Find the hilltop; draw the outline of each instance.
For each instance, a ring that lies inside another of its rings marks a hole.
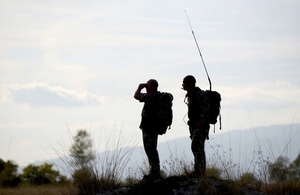
[[[298,140],[300,140],[300,124],[295,124],[291,125],[276,125],[243,130],[238,130],[226,131],[222,130],[216,133],[210,132],[210,139],[206,141],[206,155],[208,165],[221,166],[222,163],[230,163],[240,170],[253,170],[254,162],[263,157],[266,160],[273,162],[280,156],[285,156],[292,160],[298,156],[300,149]],[[191,164],[193,160],[193,156],[190,149],[190,144],[191,142],[188,136],[168,141],[164,141],[158,144],[158,149],[160,157],[161,165],[163,171],[167,172],[171,171],[168,164],[175,162],[178,169],[179,163]],[[126,170],[134,171],[139,180],[142,176],[140,171],[141,167],[146,167],[146,158],[143,147],[137,147],[132,150],[127,166],[123,168],[126,169],[124,173],[126,178],[128,174]],[[41,164],[45,162],[53,163],[60,172],[66,175],[70,176],[70,171],[67,163],[70,158],[66,156],[62,157],[58,157],[55,159],[51,159],[43,161],[34,162],[33,164]],[[108,151],[97,154],[97,155],[100,160],[114,152],[114,151]],[[158,138],[163,141],[163,135]]]
[[[142,179],[143,175],[148,173],[148,167],[145,155],[142,147],[130,148],[118,148],[115,150],[109,150],[98,154],[92,167],[80,171],[76,181],[71,183],[71,187],[66,187],[66,194],[74,194],[78,189],[81,194],[103,194],[107,195],[136,194],[180,194],[184,195],[189,194],[237,194],[254,195],[270,193],[271,194],[297,194],[300,190],[300,185],[298,180],[292,180],[276,182],[269,180],[268,165],[274,163],[279,156],[287,156],[290,163],[299,155],[300,124],[293,125],[277,125],[266,127],[260,127],[246,130],[222,131],[222,133],[210,133],[210,138],[206,143],[207,169],[207,178],[201,179],[191,176],[193,157],[190,150],[190,139],[186,137],[160,143],[158,147],[161,163],[161,171],[162,179],[153,181],[146,181]],[[47,162],[53,163],[59,169],[61,173],[66,173],[70,177],[75,171],[73,167],[68,164],[70,157],[64,156]],[[72,188],[72,193],[67,191]],[[42,162],[36,162],[37,165]]]
[[[141,181],[132,186],[125,186],[117,188],[113,190],[97,194],[98,195],[134,195],[138,194],[149,195],[167,195],[165,194],[174,195],[188,195],[209,194],[232,195],[262,195],[267,194],[254,189],[249,188],[244,186],[238,186],[235,182],[231,181],[218,179],[213,177],[205,179],[190,178],[186,176],[172,176],[167,178],[159,180],[153,181]]]

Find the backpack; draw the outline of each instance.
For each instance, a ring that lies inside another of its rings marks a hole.
[[[219,116],[220,128],[221,130],[221,118],[220,111],[221,107],[220,105],[221,99],[221,95],[216,91],[206,90],[205,92],[209,100],[210,107],[209,116],[209,123],[215,125],[217,122],[218,115]]]
[[[159,104],[159,109],[157,113],[158,119],[160,124],[160,128],[158,130],[158,134],[160,134],[161,135],[166,133],[167,129],[171,129],[171,126],[173,117],[172,104],[173,106],[172,100],[173,102],[173,95],[170,93],[166,92],[162,92],[160,93]]]

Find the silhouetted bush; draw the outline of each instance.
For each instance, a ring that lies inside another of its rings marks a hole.
[[[18,185],[19,185],[20,181],[21,181],[20,178],[17,173],[17,169],[18,165],[13,162],[9,160],[6,162],[1,159],[0,160],[0,185],[3,186],[10,187],[14,187]]]

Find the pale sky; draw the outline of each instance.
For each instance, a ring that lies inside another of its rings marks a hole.
[[[58,157],[55,151],[67,151],[71,143],[71,135],[75,135],[78,129],[86,129],[91,133],[98,151],[103,149],[103,141],[113,131],[122,131],[121,140],[137,140],[138,145],[142,144],[139,126],[142,104],[132,98],[138,84],[153,78],[159,81],[159,90],[172,93],[174,97],[174,121],[171,130],[159,138],[160,142],[188,136],[188,129],[182,119],[188,110],[183,102],[185,91],[181,90],[182,78],[189,74],[195,75],[199,88],[206,89],[210,88],[184,10],[187,12],[213,84],[213,90],[219,91],[222,96],[222,131],[217,130],[216,134],[262,126],[300,123],[300,54],[300,1],[296,0],[237,0],[223,1],[219,0],[205,1],[194,0],[190,1],[175,0],[159,1],[122,0],[116,1],[80,1],[76,0],[56,1],[30,1],[0,0],[0,157],[4,160],[13,160],[20,165],[26,165],[34,161]]]

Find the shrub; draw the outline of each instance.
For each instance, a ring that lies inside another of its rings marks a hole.
[[[218,168],[214,167],[208,167],[210,168],[206,168],[206,173],[208,177],[212,177],[218,179],[222,178],[221,177],[221,175],[222,171]]]
[[[39,166],[31,164],[24,168],[23,171],[23,172],[20,176],[23,182],[29,184],[37,185],[48,184],[56,184],[65,180],[66,180],[65,176],[61,176],[59,172],[53,169],[53,165],[48,163],[45,163]]]
[[[237,182],[241,186],[255,190],[259,190],[261,188],[262,184],[262,182],[257,179],[254,175],[255,174],[247,172],[243,174],[242,174]]]
[[[14,163],[15,162],[9,160],[6,162],[4,162],[1,158],[0,161],[0,185],[2,186],[13,187],[17,186],[20,182],[21,181],[20,178],[17,173],[17,169],[18,165]]]

